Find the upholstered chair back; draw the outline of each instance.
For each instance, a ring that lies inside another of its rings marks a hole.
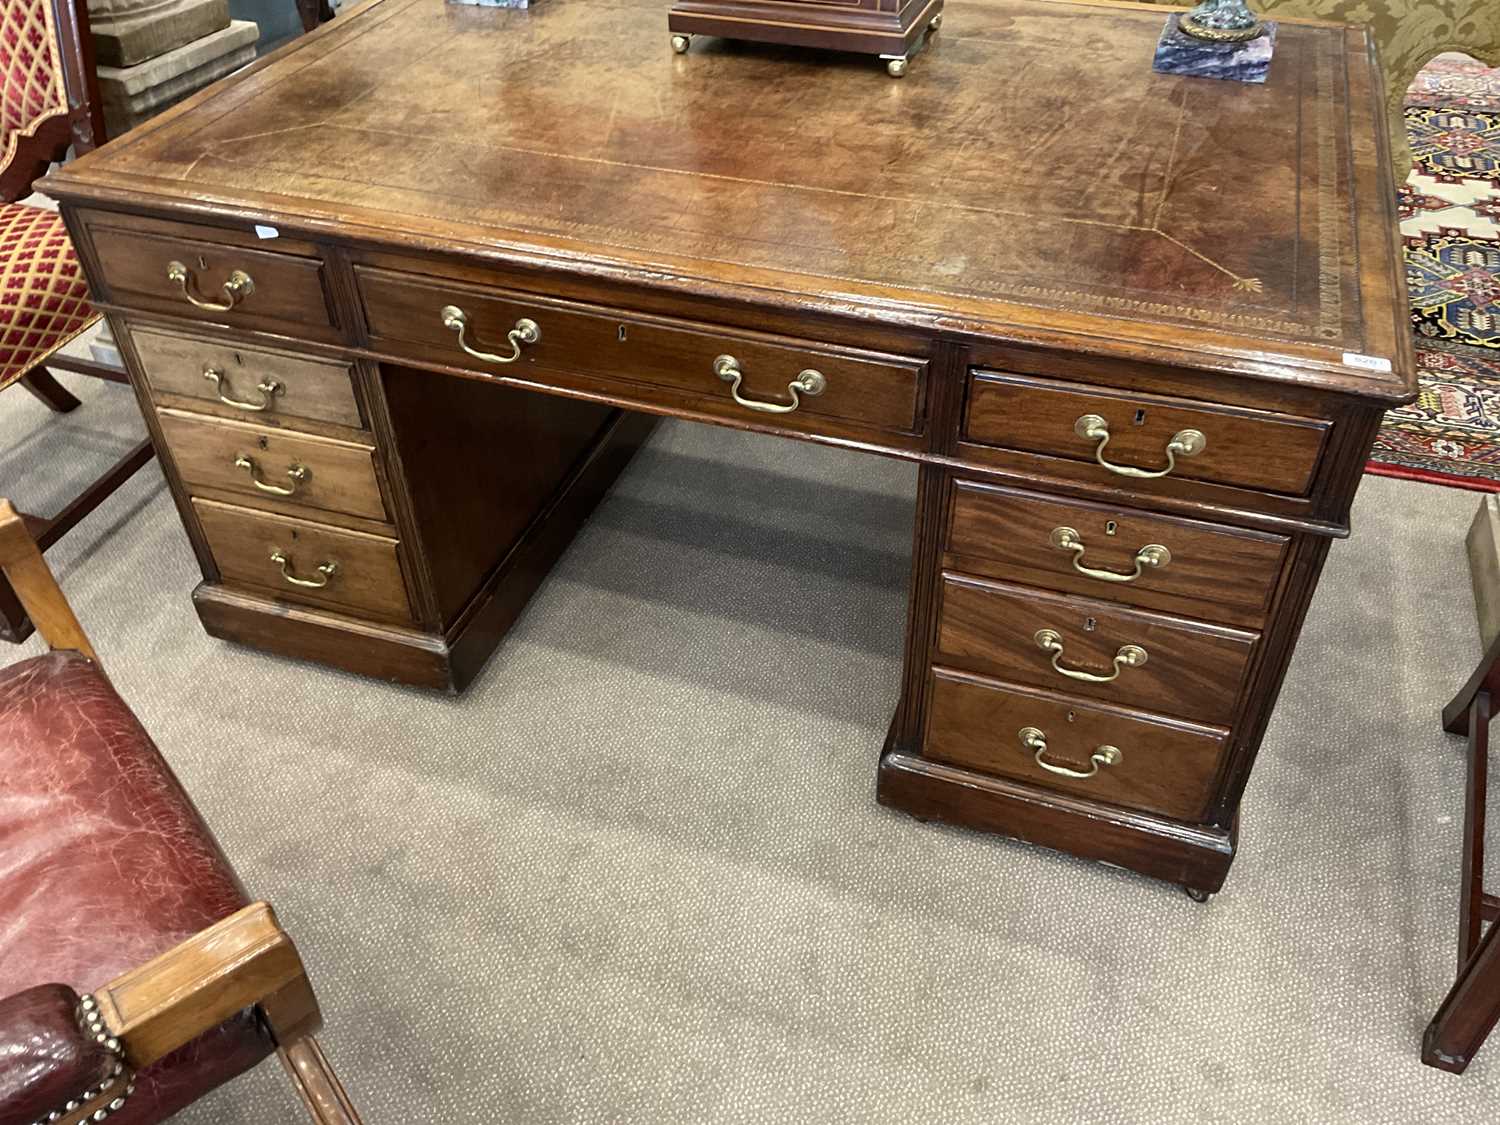
[[[5,0],[0,7],[0,111],[0,169],[6,168],[15,156],[21,137],[36,135],[39,126],[50,118],[67,117],[69,110],[58,39],[51,0]]]

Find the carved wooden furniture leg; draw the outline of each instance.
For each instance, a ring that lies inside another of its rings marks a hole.
[[[38,367],[21,377],[19,384],[55,413],[67,413],[81,405],[80,401],[58,382],[54,376],[44,368]]]
[[[1500,927],[1493,926],[1483,935],[1484,924],[1500,917],[1500,899],[1483,891],[1483,879],[1489,731],[1493,701],[1500,686],[1500,637],[1495,638],[1475,673],[1443,711],[1443,728],[1449,733],[1468,735],[1468,759],[1457,951],[1458,979],[1424,1034],[1422,1058],[1429,1065],[1461,1074],[1500,1017]]]

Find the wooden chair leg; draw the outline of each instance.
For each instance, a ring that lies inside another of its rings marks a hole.
[[[1477,694],[1482,690],[1488,691],[1493,699],[1500,695],[1500,635],[1497,635],[1482,658],[1472,676],[1442,711],[1442,725],[1445,732],[1453,734],[1469,734],[1469,714]]]
[[[1424,1033],[1422,1059],[1427,1065],[1461,1074],[1466,1068],[1500,1018],[1500,924],[1491,926],[1472,957],[1466,962],[1457,980]]]
[[[82,403],[64,387],[45,368],[37,367],[21,377],[18,383],[53,411],[59,413],[67,413],[79,407]]]
[[[359,1125],[360,1119],[333,1069],[313,1035],[306,1035],[293,1043],[278,1049],[278,1054],[287,1073],[314,1121],[320,1125]]]
[[[1491,714],[1491,698],[1488,690],[1481,690],[1475,696],[1469,709],[1468,762],[1465,804],[1464,837],[1461,875],[1457,965],[1460,975],[1480,943],[1484,917],[1483,902],[1483,880],[1486,816],[1488,743]]]
[[[321,1010],[308,978],[304,974],[260,1002],[259,1008],[277,1043],[279,1057],[311,1118],[319,1125],[360,1125],[360,1118],[315,1037],[322,1024]]]

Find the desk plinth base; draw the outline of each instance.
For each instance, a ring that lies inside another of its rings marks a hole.
[[[888,743],[879,768],[876,796],[881,804],[921,819],[999,834],[1130,870],[1184,887],[1193,898],[1201,900],[1221,889],[1235,854],[1235,833],[1213,826],[1184,824],[1124,809],[1101,806],[1060,794],[942,764],[896,750]]]
[[[826,0],[678,0],[669,13],[668,24],[676,51],[685,52],[693,34],[875,55],[887,60],[890,73],[896,78],[905,73],[905,64],[929,30],[936,30],[942,18],[943,0],[906,0],[897,11],[881,10],[870,0],[856,0],[852,3],[831,3]]]

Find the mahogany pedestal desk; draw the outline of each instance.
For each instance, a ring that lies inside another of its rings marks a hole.
[[[1152,74],[1162,10],[1039,0],[956,0],[919,73],[895,83],[862,58],[709,40],[678,57],[665,40],[663,2],[546,3],[525,12],[446,5],[440,0],[374,0],[48,178],[112,323],[204,578],[193,599],[210,634],[395,680],[458,691],[476,671],[659,414],[908,459],[920,465],[902,693],[879,764],[878,799],[914,814],[1022,838],[1177,882],[1201,897],[1220,888],[1235,851],[1238,806],[1331,538],[1346,535],[1349,506],[1383,409],[1411,399],[1414,385],[1377,62],[1363,30],[1284,21],[1265,86]]]

